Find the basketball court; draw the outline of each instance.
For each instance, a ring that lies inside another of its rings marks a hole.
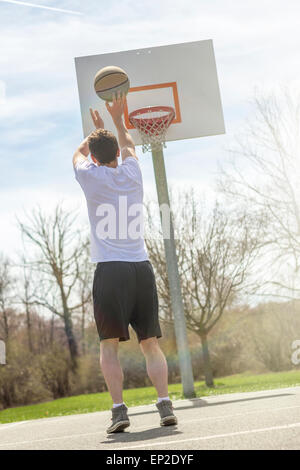
[[[300,387],[257,392],[232,394],[188,400],[179,400],[174,402],[175,411],[179,421],[178,426],[161,428],[159,424],[159,417],[154,404],[130,408],[129,413],[131,424],[130,428],[122,433],[107,435],[105,430],[110,419],[110,411],[85,414],[0,425],[0,450],[22,450],[26,449],[37,450],[109,450],[113,451],[124,450],[191,450],[214,449],[299,449],[300,441]]]
[[[14,10],[10,17],[4,9],[3,32],[8,39],[3,61],[5,67],[5,82],[0,80],[0,105],[6,97],[5,83],[9,86],[4,108],[9,109],[14,129],[21,128],[18,119],[23,116],[25,125],[18,139],[4,138],[4,142],[15,145],[22,158],[12,170],[14,181],[7,178],[8,193],[16,198],[22,190],[21,202],[26,201],[27,195],[36,200],[36,194],[44,195],[46,178],[55,182],[55,191],[59,191],[60,173],[48,165],[48,155],[53,155],[52,144],[44,153],[44,165],[40,171],[40,143],[56,126],[60,133],[52,134],[51,142],[62,142],[61,135],[67,135],[69,124],[64,125],[66,111],[74,111],[74,96],[70,93],[70,74],[66,65],[73,54],[105,50],[113,44],[123,48],[123,38],[129,37],[124,47],[137,47],[140,34],[144,35],[143,42],[161,28],[164,32],[161,20],[166,21],[165,34],[157,34],[156,43],[180,31],[180,38],[192,39],[202,21],[202,34],[212,31],[222,48],[223,70],[227,71],[228,95],[228,114],[232,120],[242,115],[237,106],[255,80],[268,86],[279,79],[287,82],[298,73],[294,47],[297,28],[296,14],[283,3],[282,8],[265,9],[261,4],[243,6],[246,13],[231,15],[225,10],[210,13],[196,9],[192,15],[184,5],[172,5],[172,16],[169,11],[159,16],[143,15],[143,24],[134,13],[131,25],[125,16],[124,27],[118,18],[125,11],[120,7],[114,23],[109,23],[113,6],[108,5],[104,16],[95,3],[92,14],[90,6],[78,11],[16,0],[0,0],[13,8],[36,8],[69,15],[86,16],[80,21],[54,21],[43,12],[43,17],[28,17]],[[237,393],[193,399],[195,386],[189,349],[172,221],[170,216],[170,239],[163,239],[183,394],[187,398],[173,402],[179,425],[161,428],[155,403],[129,408],[130,426],[125,432],[107,435],[106,430],[111,418],[111,410],[4,424],[0,424],[0,450],[103,450],[118,454],[122,451],[151,450],[155,451],[200,450],[300,450],[300,386],[255,392]],[[89,108],[98,109],[107,129],[115,133],[115,126],[95,88],[99,71],[106,67],[118,67],[125,71],[126,85],[125,123],[136,144],[152,159],[159,205],[170,205],[163,149],[170,142],[207,138],[226,134],[213,41],[209,39],[191,42],[77,57],[75,63],[83,132],[86,138],[94,129]],[[6,363],[5,343],[0,339],[0,366]],[[199,164],[194,174],[200,173],[208,157],[199,153]],[[22,86],[17,86],[14,63],[22,76]],[[100,39],[108,32],[118,39],[108,42]],[[188,166],[188,159],[182,151],[182,165]],[[128,3],[126,13],[129,18],[134,11]],[[15,207],[7,205],[4,217]],[[3,244],[6,248],[13,237],[9,236]],[[185,21],[180,17],[189,12]],[[284,15],[291,10],[290,19]],[[138,7],[138,16],[144,12]],[[11,247],[15,255],[15,243]]]

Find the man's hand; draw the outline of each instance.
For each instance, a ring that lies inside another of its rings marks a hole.
[[[106,107],[112,118],[115,124],[121,121],[122,120],[122,116],[124,112],[125,102],[126,104],[126,99],[125,95],[122,96],[119,92],[118,96],[114,95],[113,101],[111,105],[107,102],[106,103]]]
[[[104,129],[104,122],[102,118],[100,116],[98,111],[91,108],[90,109],[90,113],[94,124],[96,129]]]

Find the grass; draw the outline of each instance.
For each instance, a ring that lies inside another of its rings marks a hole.
[[[59,399],[49,402],[32,405],[6,409],[0,412],[0,423],[8,423],[35,419],[86,413],[111,409],[112,402],[108,392],[103,393],[82,395]],[[241,374],[215,379],[215,389],[207,388],[204,382],[195,382],[195,389],[197,397],[201,397],[228,393],[245,392],[273,389],[294,386],[300,386],[300,370],[293,371],[255,375],[245,374]],[[124,400],[127,406],[134,406],[155,403],[157,397],[154,387],[147,387],[143,388],[124,390]],[[171,384],[169,387],[169,394],[172,400],[183,398],[181,384]]]

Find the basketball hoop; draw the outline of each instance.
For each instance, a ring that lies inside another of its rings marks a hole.
[[[138,131],[142,139],[142,146],[143,152],[153,149],[159,149],[161,145],[165,146],[166,133],[175,116],[175,111],[172,107],[164,106],[151,106],[143,108],[134,111],[129,114],[129,121]]]

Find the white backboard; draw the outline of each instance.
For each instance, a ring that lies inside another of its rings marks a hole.
[[[225,133],[225,129],[212,40],[205,40],[195,42],[163,46],[104,54],[75,58],[76,70],[84,135],[87,136],[93,129],[93,124],[89,112],[90,107],[98,109],[104,120],[106,128],[115,132],[115,128],[102,100],[98,98],[94,90],[94,77],[99,69],[109,65],[119,66],[127,72],[130,80],[130,90],[127,96],[128,111],[125,112],[125,121],[137,145],[142,144],[138,132],[130,125],[127,114],[136,109],[151,105],[171,106],[175,108],[176,116],[168,131],[166,140],[169,141],[221,134]]]

